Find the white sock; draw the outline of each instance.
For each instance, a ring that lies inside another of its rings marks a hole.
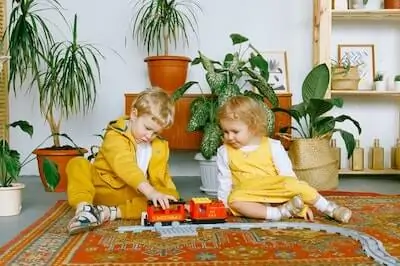
[[[110,221],[112,221],[118,218],[120,218],[120,211],[118,207],[112,206],[99,205],[95,207],[99,210],[101,218],[101,222]]]
[[[278,221],[282,219],[282,215],[278,208],[274,207],[267,206],[266,209],[266,220],[273,220]]]
[[[315,204],[314,205],[315,208],[320,211],[323,212],[327,211],[329,203],[324,197],[320,196],[319,197]]]

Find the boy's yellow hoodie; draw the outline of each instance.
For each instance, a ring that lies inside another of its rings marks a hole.
[[[103,142],[93,164],[94,167],[101,179],[113,188],[120,188],[126,185],[130,186],[136,190],[139,184],[147,180],[145,176],[137,164],[136,155],[136,143],[127,125],[130,117],[124,116],[117,120],[112,121],[108,124]],[[167,141],[157,137],[151,142],[152,150],[152,155],[149,163],[147,176],[150,184],[156,188],[162,188],[163,191],[167,190],[173,195],[178,196],[175,186],[169,173],[168,165],[169,153],[169,149]]]

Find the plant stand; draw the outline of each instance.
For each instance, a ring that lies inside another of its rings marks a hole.
[[[25,186],[24,184],[20,183],[14,183],[13,182],[12,187],[0,187],[0,202],[3,204],[0,204],[0,216],[10,216],[19,215],[21,211],[22,207],[22,190]]]
[[[200,169],[201,182],[202,184],[200,188],[200,190],[207,194],[208,195],[213,196],[217,196],[218,187],[217,174],[217,169],[216,158],[215,156],[208,160],[204,158],[201,154],[202,153],[197,153],[194,159],[198,161],[199,161]]]

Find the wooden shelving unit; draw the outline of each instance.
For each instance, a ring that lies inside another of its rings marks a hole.
[[[389,169],[378,170],[366,169],[365,169],[362,171],[353,171],[349,169],[340,169],[339,172],[340,175],[400,175],[400,170],[387,168]]]
[[[340,10],[332,10],[332,20],[378,20],[380,21],[389,20],[391,21],[396,20],[400,21],[400,9],[394,9],[390,10],[386,9],[381,9],[383,10],[344,10],[346,11]]]
[[[375,91],[373,90],[369,91],[349,90],[332,90],[331,93],[332,96],[356,96],[375,97],[400,97],[400,92],[396,91]]]

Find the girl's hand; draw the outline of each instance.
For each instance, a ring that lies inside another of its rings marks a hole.
[[[305,213],[304,219],[307,221],[313,222],[314,221],[314,217],[313,212],[310,208],[307,208],[306,215]]]

